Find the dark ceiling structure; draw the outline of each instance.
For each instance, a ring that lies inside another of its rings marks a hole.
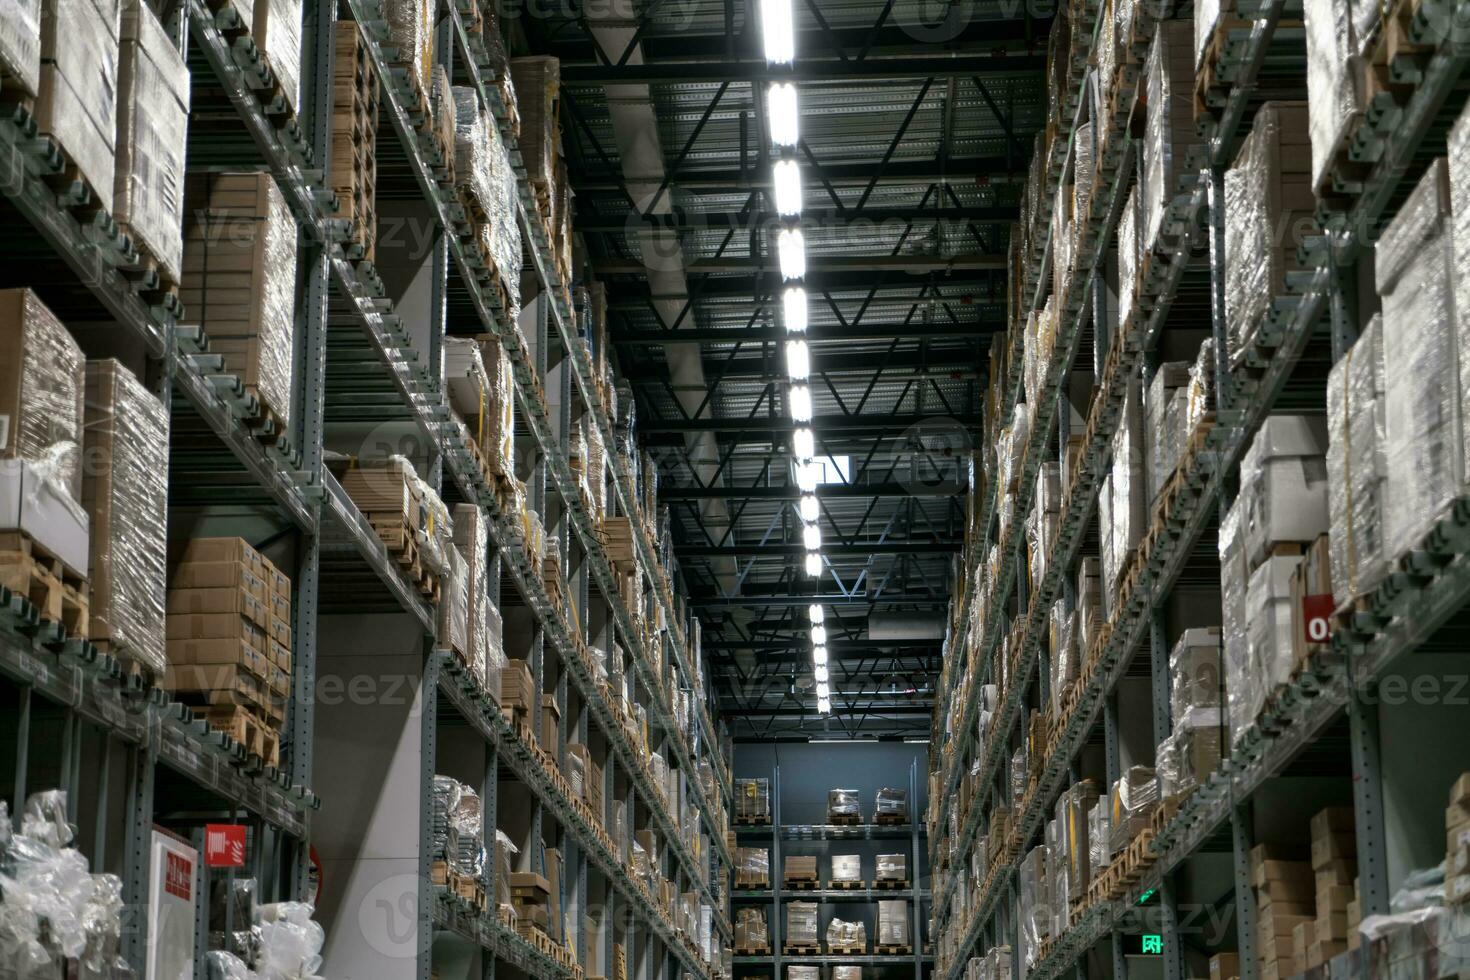
[[[736,738],[927,737],[954,563],[962,542],[969,455],[978,437],[990,338],[1004,326],[1005,255],[1035,134],[1047,121],[1043,48],[1049,22],[1022,4],[896,0],[792,0],[796,56],[791,66],[766,65],[756,0],[585,0],[555,14],[523,18],[529,48],[561,58],[563,129],[577,216],[595,277],[607,287],[609,331],[636,406],[637,428],[659,463],[659,498],[670,506],[680,578],[699,616],[721,713]],[[809,346],[824,568],[816,579],[804,574],[781,324],[766,85],[781,79],[798,86]],[[807,609],[822,604],[830,649],[831,713],[817,713]]]

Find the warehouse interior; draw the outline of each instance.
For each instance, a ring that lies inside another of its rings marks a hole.
[[[631,0],[624,4],[412,0],[6,0],[0,4],[0,980],[1460,980],[1470,972],[1470,0]]]

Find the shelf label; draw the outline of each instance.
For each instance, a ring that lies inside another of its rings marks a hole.
[[[1302,606],[1305,640],[1308,644],[1319,644],[1328,642],[1331,637],[1331,619],[1334,608],[1333,597],[1330,593],[1303,596]]]
[[[246,837],[246,826],[237,824],[205,824],[205,853],[206,865],[211,868],[242,868],[245,863]]]

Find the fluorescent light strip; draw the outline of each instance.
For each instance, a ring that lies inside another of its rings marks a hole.
[[[806,260],[804,236],[800,229],[786,228],[778,233],[777,242],[778,260],[783,280],[800,280],[804,277],[806,269]]]
[[[795,85],[789,82],[772,83],[767,89],[767,115],[772,143],[779,147],[795,147],[799,140],[799,102]]]
[[[811,422],[813,409],[811,392],[809,387],[805,384],[798,384],[791,387],[788,394],[790,413],[793,422],[807,424]]]
[[[802,210],[803,196],[800,168],[794,160],[784,159],[776,162],[773,167],[774,196],[776,209],[780,215],[792,217],[799,216]]]
[[[791,0],[762,0],[760,4],[764,53],[767,61],[774,64],[790,64],[794,59],[794,25]]]

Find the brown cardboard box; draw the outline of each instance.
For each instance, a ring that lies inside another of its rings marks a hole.
[[[1450,803],[1465,803],[1470,804],[1470,770],[1459,776],[1451,788],[1449,796]]]
[[[183,667],[187,665],[213,666],[222,665],[238,665],[256,678],[265,679],[268,660],[264,654],[237,639],[169,639],[167,648],[171,667]]]
[[[547,878],[534,872],[510,872],[509,879],[512,897],[533,904],[544,904],[549,902],[551,887]]]
[[[500,673],[502,697],[501,702],[502,710],[508,714],[513,711],[523,716],[529,715],[534,694],[534,684],[529,665],[526,661],[512,658],[507,660]]]
[[[544,693],[541,698],[541,706],[542,710],[540,739],[543,746],[554,753],[559,745],[559,734],[561,714],[559,706],[554,695]]]
[[[166,629],[169,642],[206,639],[225,639],[238,640],[261,654],[269,654],[270,639],[264,629],[246,617],[233,613],[204,613],[200,614],[169,614],[166,620]]]
[[[1304,968],[1309,969],[1322,965],[1347,949],[1347,943],[1342,940],[1323,940],[1319,938],[1308,950],[1306,962]]]
[[[1348,927],[1347,923],[1348,914],[1345,905],[1342,910],[1338,911],[1329,910],[1319,907],[1314,922],[1314,940],[1319,941],[1344,941],[1347,937]]]
[[[1316,891],[1336,885],[1343,885],[1351,883],[1357,875],[1356,861],[1338,859],[1327,862],[1315,869],[1315,875]]]
[[[169,589],[222,588],[239,588],[269,607],[272,595],[263,576],[259,575],[246,562],[232,562],[185,562],[176,566],[169,578]]]
[[[170,589],[167,594],[166,607],[168,615],[191,614],[221,614],[230,613],[244,616],[263,630],[269,627],[269,615],[264,605],[256,598],[245,591],[237,588],[202,588],[198,589]]]
[[[27,289],[0,290],[0,417],[8,421],[0,430],[0,459],[35,458],[45,447],[58,442],[80,442],[83,434],[85,383],[85,357],[71,334],[34,292]],[[60,475],[73,500],[81,501],[81,466],[62,457]],[[86,573],[85,567],[74,571]]]
[[[1284,902],[1309,903],[1313,901],[1315,891],[1312,868],[1305,862],[1292,862],[1296,868],[1280,877],[1269,878],[1257,884],[1256,889],[1258,897],[1267,900]]]
[[[1314,869],[1331,869],[1336,861],[1356,862],[1356,838],[1352,831],[1346,832],[1333,832],[1325,836],[1314,836],[1311,843],[1312,865]]]
[[[817,855],[786,855],[783,860],[783,880],[818,880]]]
[[[1237,953],[1231,952],[1221,952],[1211,957],[1209,963],[1209,980],[1232,980],[1239,977],[1239,957]]]
[[[1293,957],[1299,963],[1307,965],[1307,955],[1308,951],[1315,941],[1313,921],[1307,920],[1297,924],[1294,928],[1292,933],[1293,943]]]
[[[254,574],[262,578],[266,576],[266,563],[262,556],[241,537],[216,537],[212,538],[189,538],[182,544],[182,549],[175,559],[176,564],[242,563]]]
[[[1352,833],[1355,826],[1354,810],[1351,805],[1327,807],[1314,814],[1309,823],[1310,832],[1313,839],[1336,833]]]

